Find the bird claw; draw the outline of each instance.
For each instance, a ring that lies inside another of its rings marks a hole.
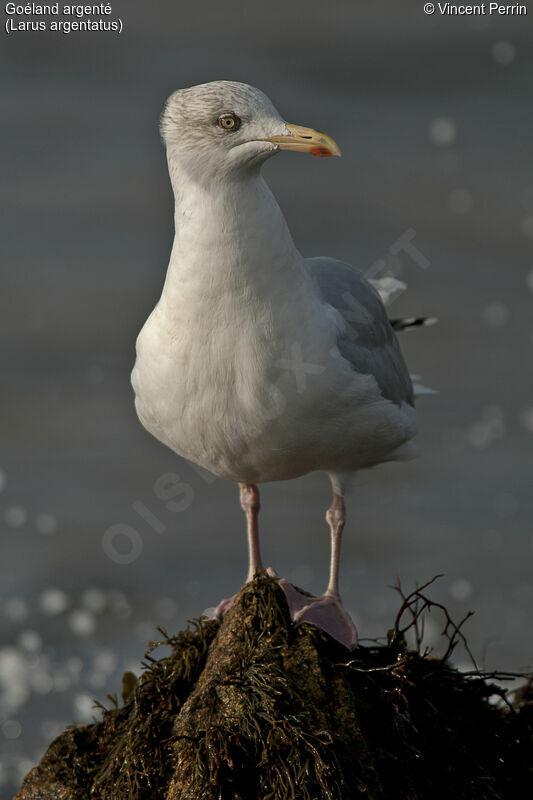
[[[284,593],[289,607],[290,615],[296,625],[304,623],[312,624],[320,628],[350,650],[355,648],[358,638],[357,631],[349,615],[343,607],[339,597],[325,594],[317,598],[307,596],[298,591],[284,578],[280,579],[270,566],[266,571],[269,576],[277,580],[280,587]],[[236,594],[231,597],[223,600],[218,604],[213,613],[212,618],[220,621],[233,604]]]
[[[211,618],[220,622],[226,613],[230,608],[233,604],[236,594],[231,597],[223,600],[217,605],[212,614]]]
[[[223,600],[217,605],[212,614],[211,619],[217,620],[220,622],[224,616],[234,603],[235,598],[237,595],[235,594],[231,597]],[[277,580],[278,576],[272,567],[268,567],[265,572],[271,577]],[[248,579],[247,583],[251,581]]]
[[[349,649],[353,649],[357,644],[357,631],[350,617],[343,607],[339,597],[324,595],[318,598],[314,598],[306,596],[297,591],[286,579],[280,579],[279,584],[285,594],[288,603],[291,616],[296,625],[304,623],[314,624]]]

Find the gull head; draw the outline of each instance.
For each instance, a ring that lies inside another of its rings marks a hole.
[[[260,168],[263,161],[282,150],[291,150],[319,156],[340,156],[340,149],[331,137],[313,129],[285,122],[268,97],[261,91],[247,84],[230,81],[216,81],[176,91],[168,99],[161,120],[161,131],[167,150],[169,165],[187,173],[194,178],[209,180],[222,176],[239,176]]]

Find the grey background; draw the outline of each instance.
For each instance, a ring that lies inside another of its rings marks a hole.
[[[466,631],[478,662],[494,669],[526,669],[532,662],[533,558],[531,520],[532,394],[533,184],[531,154],[532,16],[440,17],[423,15],[422,3],[280,2],[250,4],[115,1],[112,16],[123,18],[123,34],[4,33],[0,50],[2,93],[2,212],[1,375],[2,379],[0,625],[0,793],[7,799],[52,737],[70,722],[91,719],[91,699],[119,689],[122,670],[139,667],[145,645],[159,623],[174,631],[237,589],[246,571],[244,527],[235,487],[219,479],[212,482],[147,435],[136,419],[129,379],[137,333],[160,294],[172,239],[172,198],[156,123],[165,98],[173,89],[215,79],[243,80],[264,89],[287,120],[328,131],[340,143],[344,158],[318,160],[284,152],[264,170],[303,254],[336,256],[367,269],[380,257],[410,285],[393,306],[393,313],[438,315],[438,326],[404,335],[401,342],[411,370],[441,394],[419,400],[419,461],[385,466],[360,476],[350,499],[341,575],[343,598],[364,637],[383,635],[392,622],[399,599],[389,587],[399,575],[406,589],[444,572],[430,593],[457,617],[476,609]],[[327,477],[315,474],[297,481],[263,486],[261,524],[264,555],[278,572],[318,595],[326,583],[329,540],[323,516],[330,499]],[[182,513],[171,513],[153,491],[156,479],[172,471],[192,488],[195,500]],[[131,553],[132,535],[143,550],[131,564],[119,564],[103,552],[103,534],[117,522],[136,530],[114,544]],[[394,260],[388,249],[409,228],[430,266],[423,270],[406,254]],[[157,518],[158,533],[133,507],[140,502]],[[437,618],[428,624],[428,643],[439,646]]]

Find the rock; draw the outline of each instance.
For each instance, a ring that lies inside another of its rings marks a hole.
[[[173,649],[169,656],[156,661],[148,651],[145,671],[138,684],[129,676],[124,682],[125,705],[104,711],[101,723],[72,727],[53,741],[39,765],[30,772],[15,800],[229,800],[440,800],[492,800],[533,796],[533,704],[526,690],[518,707],[491,704],[488,699],[503,692],[483,674],[461,674],[445,660],[406,648],[400,614],[386,644],[358,648],[352,654],[313,625],[292,626],[284,596],[274,580],[262,573],[241,590],[221,625],[204,619],[188,630],[162,640]]]

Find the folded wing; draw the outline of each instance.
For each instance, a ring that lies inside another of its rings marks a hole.
[[[314,278],[323,301],[334,309],[339,326],[338,347],[341,354],[359,374],[373,375],[383,396],[397,405],[404,403],[414,405],[412,382],[395,334],[389,321],[385,307],[378,292],[363,276],[359,271],[341,261],[325,257],[305,259],[305,265],[310,275]]]

